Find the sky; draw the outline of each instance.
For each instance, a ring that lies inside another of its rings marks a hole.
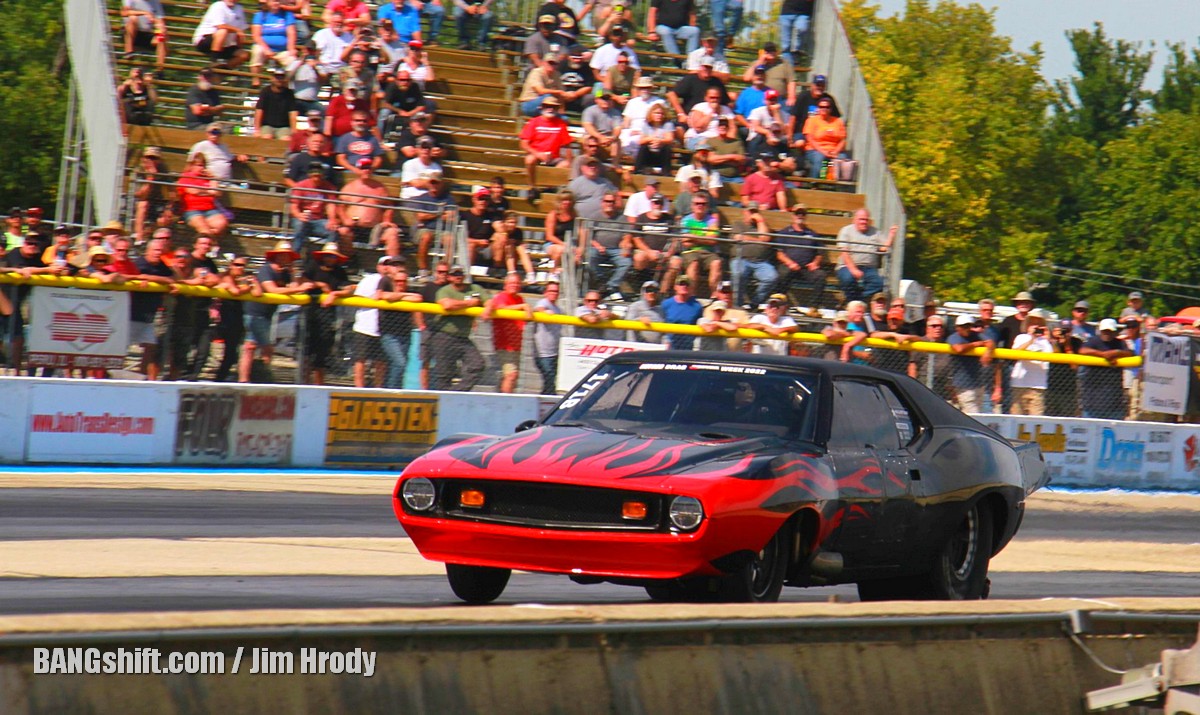
[[[1095,21],[1102,22],[1107,37],[1143,43],[1143,51],[1149,49],[1149,41],[1155,41],[1155,63],[1146,78],[1145,87],[1154,91],[1161,84],[1166,42],[1185,42],[1191,48],[1196,47],[1200,33],[1200,1],[1187,0],[979,0],[978,4],[994,10],[997,33],[1012,38],[1014,50],[1025,51],[1035,42],[1041,42],[1044,54],[1042,76],[1049,81],[1074,75],[1074,57],[1064,33],[1072,29],[1090,29]],[[882,16],[891,16],[904,9],[905,0],[872,0],[880,6]],[[958,4],[967,4],[966,0],[957,0]]]

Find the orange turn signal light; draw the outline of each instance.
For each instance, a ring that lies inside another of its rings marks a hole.
[[[625,501],[622,506],[622,515],[623,519],[638,520],[646,518],[648,512],[647,503],[638,501]]]
[[[464,507],[479,508],[483,507],[485,503],[485,496],[482,491],[474,489],[465,489],[460,492],[460,505]]]

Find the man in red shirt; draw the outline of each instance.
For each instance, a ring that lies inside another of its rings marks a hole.
[[[525,320],[507,319],[494,319],[492,326],[493,341],[497,362],[501,367],[500,393],[514,393],[518,380]],[[503,290],[487,302],[480,317],[484,320],[493,320],[492,315],[496,309],[518,309],[524,312],[527,320],[532,320],[532,312],[521,296],[522,281],[517,273],[509,273],[505,279]]]
[[[336,140],[353,129],[352,116],[355,111],[362,111],[368,114],[368,127],[375,127],[375,118],[370,105],[370,93],[365,90],[361,81],[353,79],[345,82],[342,93],[331,98],[328,105],[325,118],[324,134],[331,138],[336,146]]]
[[[779,170],[779,162],[776,156],[762,153],[756,160],[757,171],[747,176],[744,182],[741,193],[743,203],[756,200],[761,208],[767,210],[779,210],[783,207],[788,205],[785,185]]]
[[[571,156],[570,151],[565,149],[572,141],[567,124],[558,113],[562,103],[552,95],[543,99],[540,115],[528,121],[520,133],[520,147],[526,152],[525,165],[529,187],[529,200],[536,201],[540,195],[536,183],[537,166],[559,167],[568,166]]]

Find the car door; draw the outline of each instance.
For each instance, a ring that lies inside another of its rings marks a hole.
[[[847,569],[859,569],[876,563],[874,553],[877,549],[880,512],[884,495],[883,466],[876,448],[877,435],[871,425],[870,411],[879,409],[881,398],[871,385],[860,381],[840,379],[833,382],[833,408],[828,447],[836,478],[841,526],[836,539],[836,548],[842,555]]]
[[[877,447],[883,471],[884,500],[880,512],[880,549],[888,559],[900,563],[910,559],[917,541],[919,526],[919,516],[912,483],[921,479],[919,461],[912,451],[912,446],[917,439],[920,423],[891,385],[879,383],[874,386],[881,401],[876,413],[888,426],[880,425]]]

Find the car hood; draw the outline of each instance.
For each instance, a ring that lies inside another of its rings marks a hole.
[[[702,441],[602,432],[576,427],[541,427],[504,437],[474,436],[433,450],[412,463],[405,471],[411,475],[442,476],[473,478],[560,481],[591,485],[618,484],[623,488],[652,487],[673,476],[687,476],[691,478],[749,476],[757,471],[758,466],[781,452],[779,441],[772,437],[747,437]]]

